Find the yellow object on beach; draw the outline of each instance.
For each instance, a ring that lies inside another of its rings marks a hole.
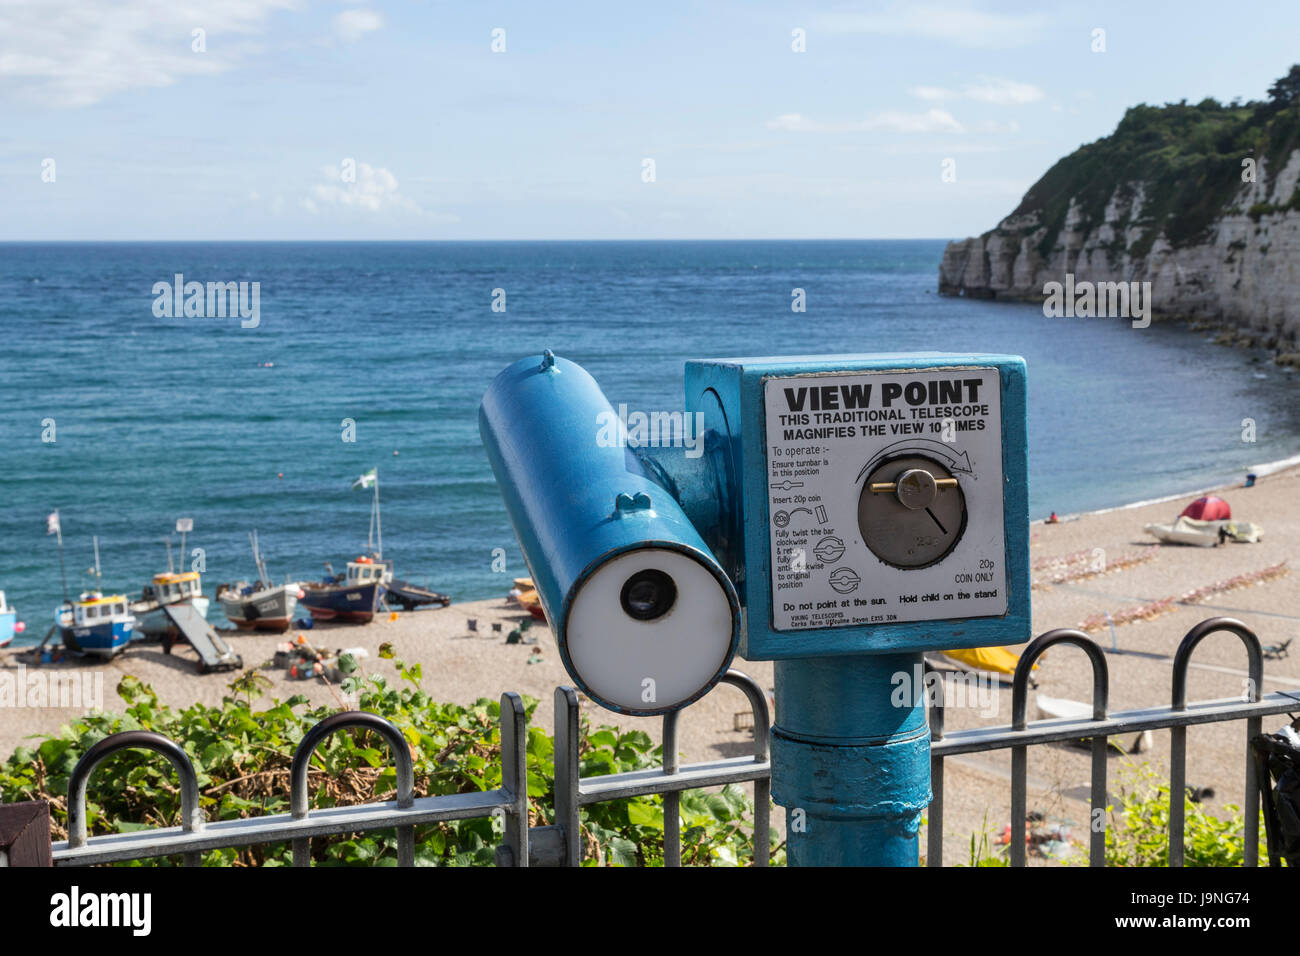
[[[396,621],[398,618],[398,613],[394,611],[395,612],[390,612],[389,621]]]
[[[1015,672],[1019,657],[1005,647],[993,646],[980,648],[946,650],[941,652],[946,656],[976,669],[1011,675]],[[1036,663],[1033,669],[1038,669]]]

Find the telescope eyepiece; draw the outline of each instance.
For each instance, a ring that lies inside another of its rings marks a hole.
[[[625,613],[634,620],[647,621],[654,620],[666,614],[672,609],[677,597],[677,587],[671,576],[656,568],[645,568],[631,575],[623,585],[620,596],[620,603]]]

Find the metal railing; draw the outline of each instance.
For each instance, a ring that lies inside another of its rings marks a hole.
[[[685,790],[752,782],[754,787],[754,864],[765,867],[770,856],[770,718],[766,692],[747,675],[731,669],[722,680],[745,692],[753,715],[754,741],[751,755],[678,765],[679,710],[663,716],[663,766],[597,777],[580,777],[579,695],[565,686],[555,691],[555,816],[550,826],[529,827],[526,764],[527,722],[521,698],[512,692],[501,696],[502,786],[485,792],[415,798],[412,756],[399,729],[378,715],[353,711],[336,714],[317,723],[302,739],[291,761],[290,813],[212,822],[203,819],[195,770],[179,745],[155,732],[131,731],[106,737],[83,755],[69,779],[69,839],[52,847],[55,866],[85,865],[181,855],[186,866],[199,865],[203,851],[292,841],[294,866],[309,866],[311,837],[397,828],[399,866],[413,866],[416,825],[476,818],[505,817],[495,859],[499,866],[577,866],[582,858],[581,807],[648,794],[664,795],[664,865],[681,865],[680,793]],[[1299,694],[1275,693],[1260,697],[1264,658],[1257,636],[1238,620],[1215,617],[1189,630],[1174,656],[1171,706],[1108,714],[1109,673],[1103,650],[1081,631],[1060,628],[1039,636],[1023,651],[1012,683],[1012,725],[944,733],[942,695],[930,706],[932,801],[929,811],[927,865],[943,865],[944,762],[947,757],[1009,748],[1012,752],[1011,865],[1026,864],[1027,747],[1083,739],[1091,741],[1090,865],[1104,866],[1108,735],[1165,729],[1171,732],[1170,794],[1181,795],[1185,788],[1186,728],[1194,724],[1246,719],[1246,741],[1260,732],[1262,717],[1300,708]],[[141,746],[166,755],[181,779],[182,825],[87,838],[85,791],[96,768],[110,753]],[[310,756],[327,736],[346,728],[372,729],[386,739],[397,769],[396,800],[309,810],[308,775]],[[1029,678],[1034,663],[1048,647],[1060,644],[1080,646],[1093,665],[1093,718],[1026,721]],[[1186,677],[1192,651],[1206,637],[1221,630],[1236,634],[1247,647],[1250,679],[1246,698],[1186,703]],[[1259,793],[1249,745],[1243,749],[1245,772],[1245,862],[1257,865]],[[1170,866],[1183,865],[1184,801],[1172,799],[1169,820]]]
[[[678,766],[677,747],[678,711],[663,717],[664,767],[589,778],[579,777],[579,701],[574,689],[562,686],[555,692],[555,824],[529,828],[526,765],[527,722],[521,697],[508,691],[501,698],[502,779],[500,788],[474,793],[415,798],[413,762],[406,740],[398,728],[378,715],[353,710],[333,715],[312,726],[295,750],[290,773],[290,813],[207,822],[200,807],[197,775],[183,748],[160,734],[138,730],[114,734],[96,743],[80,759],[69,779],[69,839],[52,846],[55,866],[88,865],[181,855],[185,866],[199,866],[203,851],[292,841],[294,866],[310,866],[310,838],[397,828],[399,867],[414,864],[414,829],[417,825],[466,819],[503,817],[502,843],[496,848],[496,864],[503,866],[577,866],[581,857],[580,809],[590,804],[655,793],[664,794],[664,855],[666,866],[680,866],[680,792],[684,790],[753,781],[755,792],[755,862],[765,866],[769,857],[770,765],[768,745],[769,712],[765,692],[747,675],[731,669],[722,680],[741,689],[749,699],[756,729],[752,755]],[[182,825],[87,838],[86,791],[95,769],[109,755],[132,747],[155,750],[168,758],[180,778]],[[318,745],[334,732],[348,728],[373,730],[386,739],[397,769],[396,800],[309,810],[308,765]]]
[[[1262,717],[1300,709],[1300,695],[1281,692],[1260,696],[1264,657],[1258,637],[1240,621],[1222,616],[1200,622],[1185,635],[1174,655],[1171,705],[1108,714],[1109,676],[1105,653],[1090,637],[1075,629],[1056,629],[1036,637],[1021,654],[1012,683],[1012,723],[1010,727],[974,728],[945,735],[942,700],[931,708],[931,772],[934,797],[929,810],[927,866],[941,866],[943,849],[943,789],[944,759],[951,756],[1010,748],[1012,759],[1010,862],[1014,866],[1026,865],[1027,748],[1032,745],[1066,741],[1090,740],[1091,753],[1089,866],[1104,866],[1108,735],[1166,729],[1171,730],[1169,845],[1169,866],[1184,865],[1186,731],[1190,725],[1246,719],[1243,755],[1245,777],[1244,854],[1246,866],[1258,866],[1259,788],[1249,741],[1261,731]],[[1087,655],[1093,671],[1092,719],[1064,718],[1027,722],[1028,684],[1033,665],[1048,647],[1060,644],[1078,645]],[[1245,698],[1225,699],[1187,704],[1187,672],[1193,651],[1204,638],[1219,631],[1236,634],[1247,647],[1249,678]]]

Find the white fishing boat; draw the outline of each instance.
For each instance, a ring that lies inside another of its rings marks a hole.
[[[1150,523],[1144,526],[1144,530],[1155,537],[1163,543],[1172,543],[1204,547],[1213,547],[1218,545],[1221,539],[1220,530],[1226,522],[1218,520],[1207,521],[1181,516],[1171,524]]]
[[[168,572],[155,575],[150,583],[145,585],[139,598],[130,605],[131,612],[139,618],[138,631],[149,636],[159,636],[174,630],[174,623],[162,608],[175,604],[191,604],[201,617],[206,618],[210,605],[210,599],[201,593],[201,581],[199,572],[185,572]]]
[[[257,535],[255,531],[249,536],[259,577],[255,582],[239,581],[233,584],[224,584],[218,587],[216,597],[226,617],[240,629],[283,632],[290,626],[299,598],[303,596],[302,588],[294,581],[279,586],[272,583],[261,556]]]
[[[144,585],[141,596],[129,606],[138,619],[138,631],[149,638],[176,638],[180,636],[176,623],[164,610],[167,606],[187,604],[193,607],[200,619],[205,619],[210,606],[210,599],[202,594],[200,574],[196,571],[174,571],[170,535],[165,539],[169,571],[155,575],[150,583]],[[181,556],[185,555],[185,536],[193,527],[192,518],[177,519],[176,529],[181,535]]]

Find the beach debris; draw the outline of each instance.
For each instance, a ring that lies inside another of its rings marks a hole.
[[[1102,612],[1091,615],[1075,626],[1077,629],[1089,633],[1102,630],[1111,625],[1120,625],[1139,620],[1150,620],[1176,610],[1174,597],[1168,597],[1143,604],[1125,608],[1112,612]]]
[[[1192,803],[1202,803],[1204,800],[1211,799],[1215,796],[1215,790],[1211,787],[1201,787],[1191,784],[1187,784],[1185,788],[1187,792],[1188,798]]]
[[[1046,590],[1055,585],[1113,573],[1152,561],[1158,556],[1159,545],[1136,552],[1128,552],[1108,561],[1103,548],[1084,549],[1059,558],[1043,558],[1034,562],[1034,570],[1050,570],[1052,574],[1032,580],[1032,589]]]
[[[1203,587],[1190,590],[1176,599],[1180,603],[1196,603],[1213,595],[1252,586],[1257,586],[1284,576],[1290,572],[1285,559],[1277,563],[1255,571],[1237,575]]]
[[[1085,561],[1092,556],[1094,549],[1085,548],[1062,556],[1041,557],[1033,561],[1031,565],[1032,570],[1038,571],[1050,568],[1062,568],[1077,563]]]
[[[543,663],[544,659],[540,653],[541,652],[537,652],[528,658],[527,663],[530,664]]]
[[[477,619],[471,618],[466,621],[467,630],[473,633],[478,631],[478,623]]]
[[[1074,823],[1061,819],[1049,821],[1042,812],[1031,810],[1026,815],[1026,823],[1025,840],[1030,854],[1059,861],[1066,860],[1074,854],[1079,846],[1073,836]],[[1005,826],[999,842],[1004,846],[1009,846],[1012,838],[1012,828],[1009,823]]]
[[[1290,638],[1278,644],[1263,646],[1262,651],[1264,659],[1274,660],[1278,660],[1289,657],[1289,648],[1294,638]]]
[[[1148,620],[1176,610],[1176,605],[1194,604],[1214,595],[1252,586],[1258,586],[1289,574],[1286,559],[1273,565],[1189,590],[1181,595],[1167,597],[1114,612],[1101,612],[1090,616],[1075,626],[1086,633],[1101,630],[1112,623],[1118,625],[1137,620]]]

